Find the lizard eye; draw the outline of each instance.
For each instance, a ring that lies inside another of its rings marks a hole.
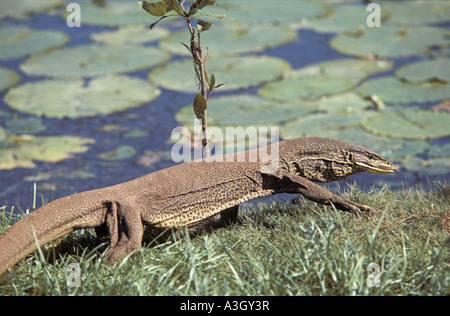
[[[348,157],[351,162],[353,162],[353,154],[351,153],[349,153],[349,157]]]

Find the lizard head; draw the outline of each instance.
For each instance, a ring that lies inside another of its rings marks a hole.
[[[348,156],[349,161],[354,165],[359,172],[368,172],[382,174],[387,174],[392,173],[396,171],[395,165],[386,159],[375,153],[369,150],[355,150],[353,151],[349,151]]]

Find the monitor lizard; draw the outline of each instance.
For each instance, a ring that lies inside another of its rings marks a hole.
[[[143,232],[143,224],[163,228],[170,228],[195,225],[211,218],[220,213],[224,219],[236,217],[239,204],[250,199],[281,193],[299,194],[312,201],[327,205],[333,205],[338,209],[355,213],[376,211],[369,206],[356,203],[334,194],[314,182],[323,183],[342,179],[360,172],[368,172],[386,174],[396,171],[393,164],[371,150],[347,142],[317,137],[300,137],[277,143],[278,156],[276,169],[268,171],[263,168],[271,162],[258,159],[253,161],[248,158],[257,149],[244,152],[244,161],[238,161],[236,154],[229,154],[222,162],[211,159],[186,162],[148,174],[130,181],[107,187],[79,193],[58,199],[35,210],[10,227],[0,238],[0,275],[36,249],[36,240],[42,246],[66,234],[79,229],[93,227],[110,233],[110,247],[106,254],[106,259],[111,262],[116,262],[135,249],[141,247]],[[274,145],[269,145],[266,149],[271,154]]]

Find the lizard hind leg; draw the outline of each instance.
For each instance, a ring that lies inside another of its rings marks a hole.
[[[108,204],[108,211],[106,217],[106,222],[110,237],[110,248],[106,254],[106,258],[109,263],[118,262],[134,250],[140,248],[142,244],[143,230],[143,225],[140,213],[131,207],[123,203],[115,201]]]

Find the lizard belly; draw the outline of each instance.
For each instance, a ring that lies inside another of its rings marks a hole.
[[[187,226],[193,226],[207,220],[212,217],[218,214],[222,211],[229,208],[240,204],[246,201],[257,198],[274,194],[271,190],[262,190],[258,191],[248,192],[247,194],[231,199],[226,199],[226,201],[218,200],[213,201],[213,200],[206,201],[202,199],[197,200],[178,208],[176,206],[168,205],[161,211],[157,212],[158,216],[151,218],[147,223],[155,227],[162,228],[167,228]],[[212,200],[215,197],[211,197]]]

